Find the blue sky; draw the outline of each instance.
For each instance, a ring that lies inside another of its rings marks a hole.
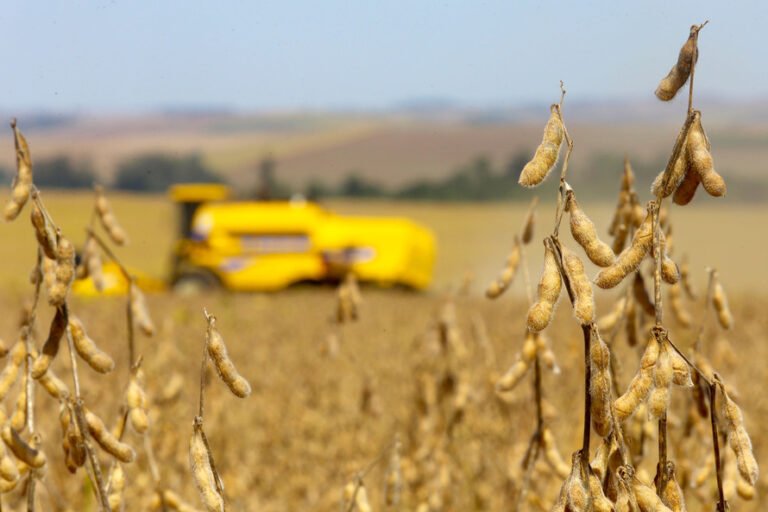
[[[565,79],[571,98],[587,100],[650,97],[657,83],[673,63],[692,23],[711,19],[700,38],[701,57],[696,89],[702,94],[733,99],[768,98],[768,68],[764,33],[768,24],[768,2],[678,1],[614,2],[556,2],[392,0],[386,2],[329,0],[299,1],[73,1],[53,0],[6,2],[0,11],[2,79],[0,83],[0,111],[40,109],[64,112],[137,112],[166,107],[223,107],[236,109],[383,108],[411,99],[447,99],[478,106],[549,101],[556,97],[558,80]]]

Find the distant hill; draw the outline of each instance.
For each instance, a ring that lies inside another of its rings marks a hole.
[[[303,187],[312,179],[335,185],[352,172],[390,188],[425,179],[440,179],[480,155],[487,156],[496,168],[503,168],[512,157],[523,152],[531,153],[538,143],[549,112],[546,104],[501,108],[466,108],[441,100],[404,103],[386,112],[301,112],[233,113],[221,109],[173,110],[161,113],[131,116],[86,116],[19,113],[17,117],[31,144],[33,159],[64,155],[79,161],[87,160],[105,183],[111,181],[118,163],[140,154],[158,152],[179,155],[197,153],[218,173],[236,185],[252,186],[255,182],[258,162],[269,154],[277,161],[277,178],[295,187]],[[682,97],[666,105],[654,100],[634,102],[609,101],[591,102],[566,99],[565,118],[576,145],[572,162],[573,179],[612,180],[616,177],[604,162],[620,161],[626,152],[637,166],[654,172],[669,153],[687,107]],[[728,102],[704,98],[699,102],[719,171],[745,183],[768,184],[765,164],[768,160],[768,101]],[[4,144],[0,142],[0,167],[13,168],[14,160],[12,138],[7,130]],[[750,191],[748,186],[734,190]]]

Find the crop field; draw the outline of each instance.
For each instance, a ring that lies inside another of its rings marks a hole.
[[[203,307],[216,316],[231,357],[254,390],[244,401],[232,396],[211,370],[207,375],[205,428],[231,510],[340,510],[344,486],[361,473],[372,510],[418,510],[426,502],[435,510],[505,510],[515,505],[524,473],[519,465],[536,424],[531,372],[511,393],[496,394],[493,383],[513,363],[524,342],[526,304],[523,274],[519,274],[508,296],[492,302],[481,295],[488,281],[497,273],[527,210],[527,204],[462,205],[335,202],[327,206],[340,213],[408,216],[433,228],[440,246],[434,287],[424,294],[363,288],[359,321],[339,327],[335,323],[336,295],[332,288],[294,289],[275,294],[233,295],[217,293],[187,299],[163,293],[146,297],[158,331],[151,339],[137,334],[136,350],[143,358],[150,428],[145,438],[128,429],[124,439],[137,450],[137,462],[126,465],[125,510],[151,508],[154,489],[170,489],[196,508],[200,502],[189,471],[188,443],[197,409],[200,360],[206,329]],[[700,298],[685,305],[696,320],[690,329],[673,324],[672,336],[683,351],[691,347],[704,311],[705,265],[717,266],[728,291],[736,327],[725,333],[709,314],[703,334],[704,350],[736,393],[761,466],[768,462],[764,424],[768,419],[768,403],[759,383],[764,383],[768,322],[762,312],[768,304],[761,254],[764,242],[745,229],[768,220],[764,208],[673,209],[676,251],[687,252]],[[547,334],[561,373],[543,370],[543,413],[564,460],[580,446],[584,376],[581,332],[567,305],[561,305]],[[120,414],[121,394],[130,376],[123,298],[88,299],[73,297],[69,304],[98,345],[115,359],[115,370],[104,376],[80,365],[82,398],[110,426]],[[112,196],[114,210],[130,237],[130,244],[115,251],[129,266],[159,276],[165,269],[175,231],[175,213],[165,197]],[[82,468],[73,476],[65,469],[56,401],[39,391],[35,413],[49,463],[36,495],[42,510],[97,510],[91,483]],[[713,474],[694,489],[697,468],[707,464],[707,423],[700,420],[689,433],[690,393],[678,387],[673,391],[669,427],[671,457],[678,462],[677,477],[688,497],[688,510],[710,510],[715,490]],[[3,304],[9,313],[0,322],[0,333],[8,346],[18,330],[17,313],[33,291],[27,277],[34,261],[35,241],[26,219],[3,226],[3,255]],[[93,195],[42,191],[49,212],[78,246],[82,243]],[[541,459],[534,468],[526,505],[529,510],[549,510],[562,479]],[[625,388],[634,372],[639,349],[629,347],[622,328],[610,345],[623,363],[615,369],[618,386]],[[758,510],[768,486],[761,478],[752,501],[741,501],[732,489],[737,479],[731,450],[724,454],[734,510]],[[401,488],[399,506],[386,506],[385,491],[395,439],[400,443]],[[647,421],[639,472],[653,478],[656,444],[655,424]],[[535,242],[525,250],[530,280],[535,284],[541,268],[542,247]],[[554,204],[540,204],[535,239],[540,240],[550,228]],[[597,292],[598,315],[609,312],[621,291]],[[450,345],[441,345],[439,332],[455,310],[455,335]],[[42,340],[53,312],[45,306],[38,317],[37,338]],[[51,367],[62,379],[71,372],[68,358],[59,356]],[[613,205],[588,206],[593,219],[608,219]],[[159,478],[154,480],[144,443],[151,443]],[[22,503],[24,494],[14,493],[2,497],[4,506]],[[338,354],[327,353],[331,335],[338,338]],[[717,229],[720,240],[712,243],[710,230]],[[103,454],[104,469],[113,462]],[[593,451],[600,442],[593,434]],[[608,222],[597,222],[600,232]]]

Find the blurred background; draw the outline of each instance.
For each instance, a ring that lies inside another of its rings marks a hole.
[[[635,169],[642,201],[651,197],[647,186],[666,161],[687,107],[684,93],[668,104],[657,101],[652,92],[674,62],[691,24],[711,20],[700,37],[695,100],[711,139],[717,169],[728,179],[728,197],[717,201],[699,193],[693,206],[680,212],[679,245],[691,247],[693,266],[721,266],[738,253],[744,270],[761,261],[751,228],[768,217],[765,205],[768,176],[763,170],[768,156],[768,71],[764,65],[762,32],[768,8],[764,2],[744,2],[736,9],[718,2],[649,2],[639,6],[602,2],[408,2],[366,3],[331,0],[324,2],[232,2],[224,6],[194,1],[170,1],[139,7],[127,2],[18,3],[4,8],[0,18],[6,42],[0,50],[6,78],[0,82],[0,119],[16,117],[30,142],[35,163],[35,182],[53,198],[83,196],[82,209],[69,202],[59,215],[76,234],[89,216],[90,187],[95,180],[109,187],[119,215],[133,236],[125,257],[133,265],[158,276],[167,271],[177,213],[166,194],[173,183],[220,182],[231,186],[239,198],[308,197],[341,212],[405,216],[429,225],[437,234],[436,286],[443,289],[469,271],[482,280],[494,275],[532,196],[540,195],[544,213],[555,193],[553,180],[534,192],[518,187],[516,178],[539,142],[550,104],[558,100],[560,79],[568,91],[563,114],[575,144],[569,179],[599,224],[609,221],[625,154]],[[0,146],[0,177],[10,184],[15,166],[11,131]],[[726,280],[748,288],[767,286],[766,276],[734,269]],[[21,283],[20,268],[10,266],[0,280]]]

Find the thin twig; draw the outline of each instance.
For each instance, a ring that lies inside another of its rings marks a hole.
[[[41,286],[43,280],[42,271],[43,251],[38,245],[36,265],[34,271],[36,275],[33,300],[30,312],[22,328],[21,336],[24,341],[26,353],[25,358],[25,371],[24,377],[26,405],[26,426],[32,436],[35,432],[35,423],[34,419],[35,409],[35,388],[31,373],[33,358],[34,341],[33,337],[37,307],[39,301]],[[38,475],[37,470],[32,468],[28,476],[26,489],[27,507],[28,512],[35,512],[35,492]]]
[[[127,281],[132,282],[134,278],[120,260],[111,249],[107,243],[91,228],[86,228],[86,233],[93,238],[105,253],[117,266]]]
[[[351,512],[354,508],[357,495],[359,490],[363,485],[363,480],[373,468],[381,462],[386,454],[390,451],[397,441],[396,436],[391,442],[387,444],[385,448],[381,450],[377,456],[370,462],[367,465],[363,470],[357,472],[355,476],[355,485],[346,511]]]
[[[717,276],[717,272],[716,269],[708,267],[707,269],[708,277],[708,283],[703,305],[702,315],[697,335],[694,342],[694,350],[698,352],[701,351],[702,339],[708,318],[714,290],[714,283]]]
[[[695,68],[698,58],[698,44],[697,46],[699,32],[702,28],[708,24],[709,20],[706,20],[705,22],[697,26],[693,29],[694,33],[694,53],[692,59],[692,64],[689,83],[688,112],[689,116],[693,111],[693,100],[694,84]]]
[[[132,374],[136,374],[139,368],[141,356],[136,357],[135,348],[134,311],[132,305],[133,287],[136,285],[132,277],[129,281],[129,292],[126,301],[126,323],[129,358],[130,372]]]
[[[538,428],[534,433],[531,438],[523,460],[524,472],[523,482],[519,492],[517,495],[513,509],[514,512],[520,510],[523,500],[526,495],[532,479],[533,468],[541,450],[541,432]]]
[[[718,497],[717,512],[725,512],[729,509],[724,494],[722,478],[721,459],[719,445],[718,433],[715,410],[717,386],[715,382],[709,384],[710,417],[715,463],[717,484],[718,488]]]

